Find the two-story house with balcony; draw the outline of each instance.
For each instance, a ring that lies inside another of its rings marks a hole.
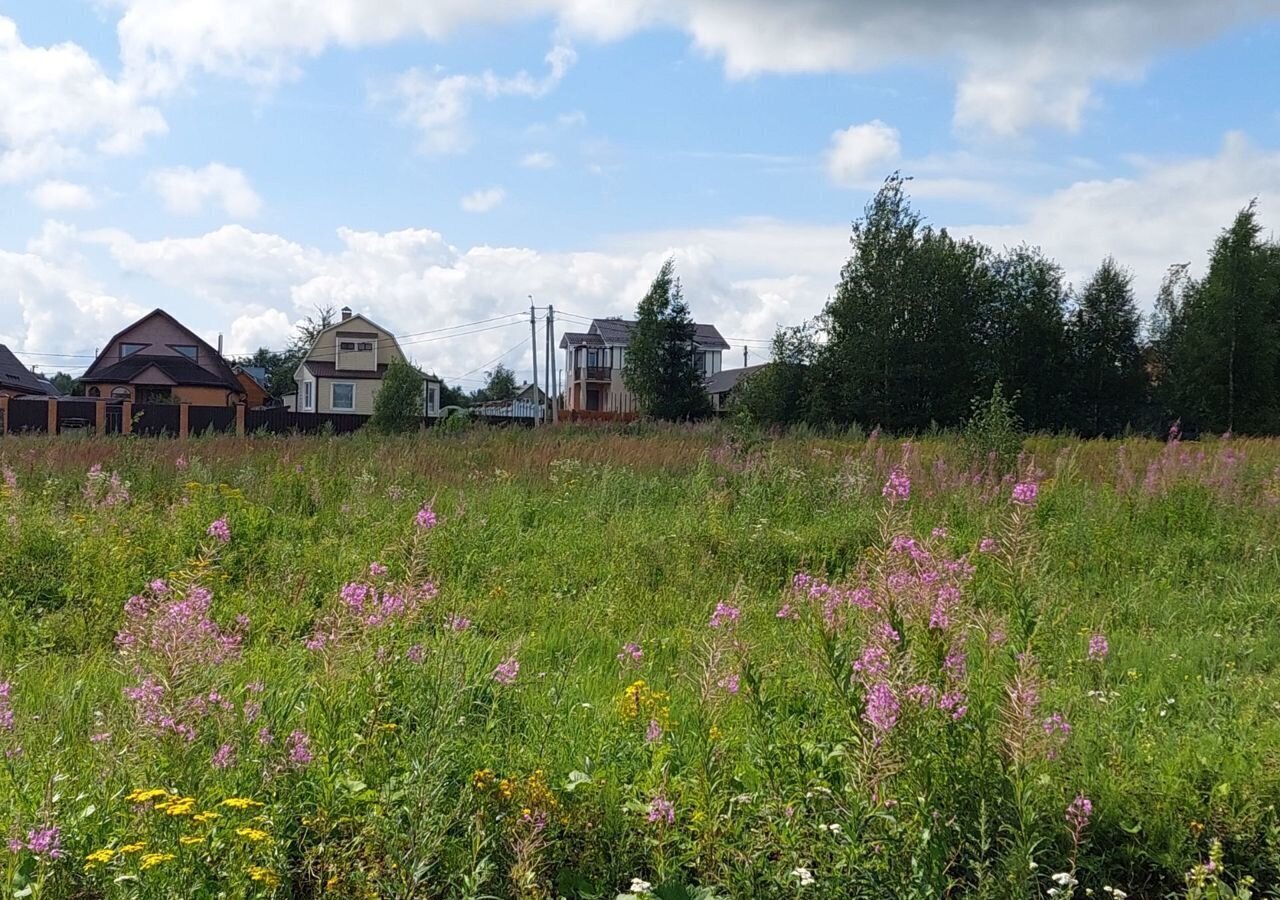
[[[362,314],[353,314],[350,308],[342,308],[340,320],[319,332],[295,373],[297,392],[293,408],[300,412],[372,414],[374,401],[390,361],[405,357],[394,335]],[[438,416],[441,381],[425,374],[423,413],[428,416]]]
[[[627,349],[635,322],[618,318],[594,319],[586,332],[569,332],[562,337],[559,346],[566,351],[564,374],[564,403],[566,409],[623,413],[637,412],[635,400],[626,387],[622,375]],[[696,324],[694,352],[704,377],[720,373],[722,366],[722,353],[731,347],[713,325]]]

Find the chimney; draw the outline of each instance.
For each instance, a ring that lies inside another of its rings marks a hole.
[[[223,352],[223,334],[218,332],[217,345],[217,351],[219,356],[222,356]]]
[[[352,310],[348,307],[343,307],[340,312],[341,316],[341,320],[345,321],[351,318],[352,314]]]

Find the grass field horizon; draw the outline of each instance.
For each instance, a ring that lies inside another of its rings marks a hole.
[[[5,439],[0,447],[0,785],[0,893],[48,898],[331,897],[1166,897],[1272,896],[1280,874],[1280,549],[1280,440],[1092,441],[1034,436],[1007,466],[971,457],[961,439],[791,435],[742,443],[718,427],[637,427],[623,430],[564,428],[391,438]]]

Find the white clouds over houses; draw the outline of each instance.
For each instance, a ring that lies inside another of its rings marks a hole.
[[[523,71],[510,76],[500,76],[488,70],[476,75],[464,74],[445,75],[440,71],[426,72],[418,68],[408,69],[395,79],[389,91],[382,86],[371,91],[371,98],[377,103],[392,102],[399,106],[399,119],[419,131],[421,152],[433,155],[458,153],[467,149],[471,141],[467,122],[473,98],[494,100],[505,97],[541,98],[556,88],[578,58],[569,46],[557,45],[546,54],[547,73],[540,78]]]
[[[242,219],[256,217],[263,203],[242,170],[214,162],[199,169],[184,167],[163,169],[152,173],[149,180],[169,211],[178,215],[196,215],[218,209],[233,218]]]
[[[157,109],[145,104],[137,88],[108,77],[96,60],[78,45],[68,42],[45,47],[24,44],[14,20],[0,16],[0,183],[21,182],[80,165],[92,154],[117,155],[137,151],[149,137],[166,131],[166,122]]]

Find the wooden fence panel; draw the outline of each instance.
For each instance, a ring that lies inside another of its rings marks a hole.
[[[220,433],[234,432],[236,427],[236,411],[234,406],[219,407],[209,406],[192,406],[188,408],[188,431],[191,436],[203,434],[209,431]],[[246,417],[253,413],[246,411]]]
[[[147,436],[164,436],[175,437],[179,435],[181,411],[176,404],[134,404],[133,409],[134,420],[133,433]]]

